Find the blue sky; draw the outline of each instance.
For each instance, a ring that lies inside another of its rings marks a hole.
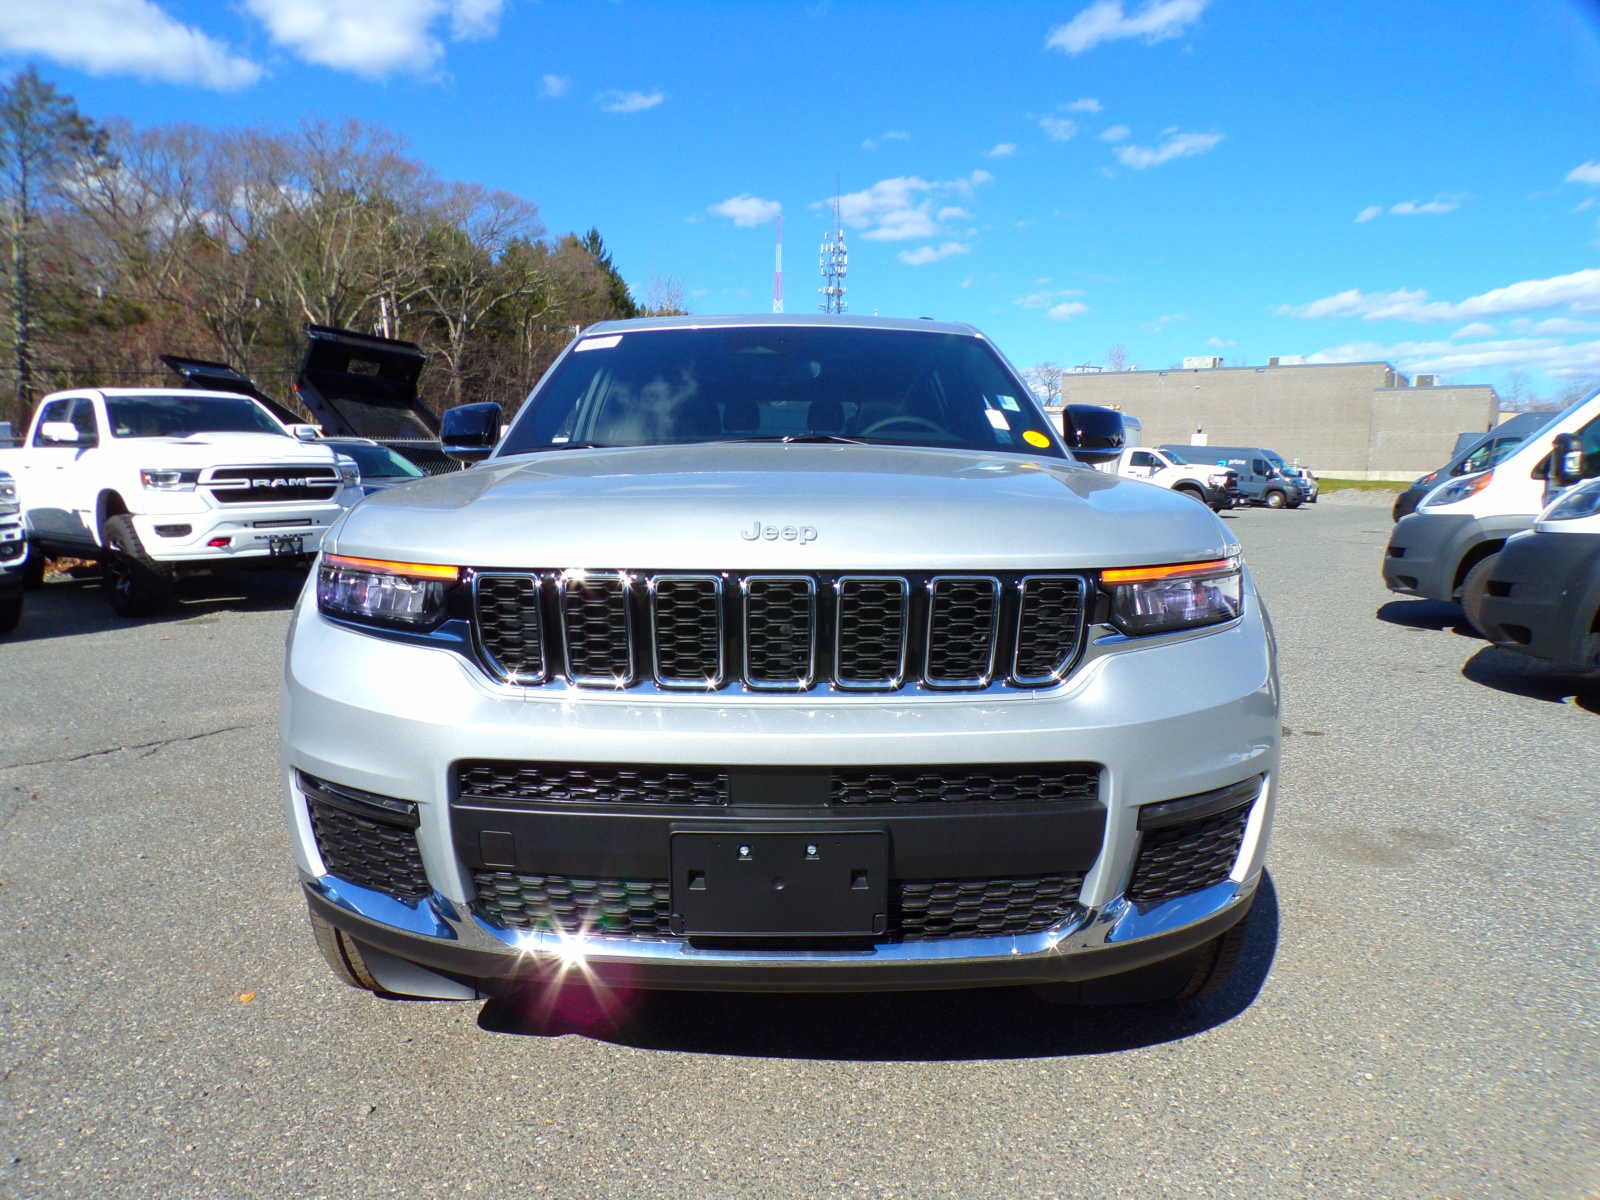
[[[816,310],[817,254],[837,176],[850,249],[850,310],[968,321],[985,330],[1018,365],[1105,363],[1120,345],[1130,365],[1163,369],[1192,354],[1257,365],[1273,354],[1319,361],[1386,359],[1404,370],[1552,395],[1600,375],[1600,8],[1584,0],[1352,0],[1263,4],[1231,0],[1100,0],[1092,4],[680,3],[465,0],[6,0],[0,7],[0,68],[35,62],[92,116],[162,123],[290,126],[306,115],[361,118],[397,129],[440,175],[508,189],[536,202],[552,233],[598,227],[641,296],[654,278],[677,280],[691,311],[710,314],[770,309],[775,214],[784,214],[787,309]]]

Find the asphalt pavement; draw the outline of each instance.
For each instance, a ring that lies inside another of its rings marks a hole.
[[[294,880],[276,770],[276,703],[292,581],[268,576],[190,588],[170,618],[127,623],[111,616],[93,581],[57,581],[30,595],[22,626],[0,651],[0,1197],[732,1196],[861,1197],[1586,1197],[1600,1194],[1600,971],[1596,947],[1600,694],[1482,643],[1449,606],[1392,597],[1378,579],[1388,505],[1329,499],[1296,511],[1230,513],[1278,627],[1286,708],[1284,776],[1268,881],[1238,975],[1213,1001],[1165,1010],[1073,1010],[1012,990],[855,997],[626,994],[565,996],[549,1006],[381,1001],[336,983],[313,948]]]

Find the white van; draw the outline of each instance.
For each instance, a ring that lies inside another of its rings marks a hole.
[[[1531,526],[1554,492],[1582,479],[1600,476],[1600,394],[1599,390],[1557,414],[1492,469],[1442,482],[1425,496],[1415,512],[1402,518],[1394,527],[1383,562],[1383,579],[1391,591],[1443,601],[1459,600],[1469,589],[1476,593],[1486,586],[1492,559],[1511,535]]]

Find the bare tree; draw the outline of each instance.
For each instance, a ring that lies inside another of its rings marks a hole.
[[[1062,403],[1062,378],[1065,373],[1065,369],[1053,362],[1047,361],[1028,367],[1022,371],[1023,378],[1041,404],[1049,406],[1056,406]]]
[[[1111,346],[1107,352],[1107,365],[1109,370],[1116,372],[1126,371],[1128,367],[1128,353],[1125,345],[1119,343]]]

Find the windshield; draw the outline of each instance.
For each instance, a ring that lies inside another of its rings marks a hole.
[[[393,451],[384,446],[361,443],[341,442],[329,442],[337,453],[355,460],[364,479],[401,477],[408,478],[423,478],[424,472]]]
[[[1024,384],[1014,377],[984,341],[971,336],[918,331],[794,326],[639,331],[584,338],[543,383],[505,437],[499,455],[570,446],[629,446],[735,441],[830,440],[1012,452],[1065,459]]]
[[[106,396],[106,406],[112,436],[119,438],[182,437],[205,432],[238,432],[267,433],[287,436],[286,430],[258,405],[246,397],[200,396],[188,393]]]
[[[1163,447],[1162,454],[1173,463],[1177,465],[1193,465],[1191,460],[1175,451]]]

